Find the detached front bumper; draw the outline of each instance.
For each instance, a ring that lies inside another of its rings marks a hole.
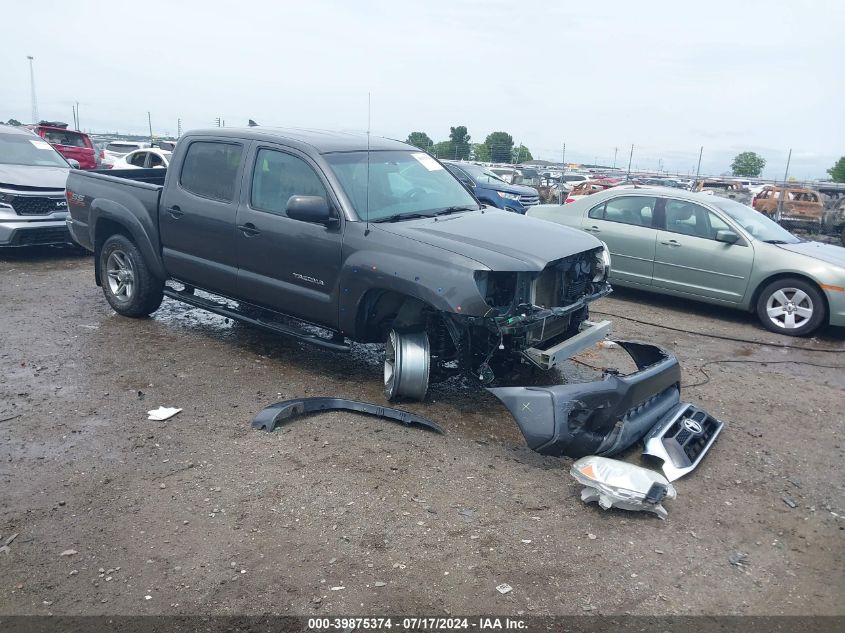
[[[674,355],[656,346],[636,342],[616,341],[630,355],[638,367],[638,372],[624,376],[608,374],[600,381],[542,387],[505,387],[488,389],[509,409],[531,449],[545,455],[579,457],[590,455],[610,456],[619,453],[639,440],[670,410],[680,402],[680,367]]]

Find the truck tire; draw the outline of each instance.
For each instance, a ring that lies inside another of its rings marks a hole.
[[[105,298],[114,310],[121,315],[136,318],[148,316],[159,308],[163,299],[164,283],[152,275],[139,249],[129,238],[121,234],[114,234],[107,239],[100,250],[98,262],[100,277]]]
[[[769,283],[759,294],[756,309],[758,317],[764,327],[773,332],[790,336],[803,336],[811,334],[827,321],[827,311],[825,301],[819,288],[814,284],[799,278],[782,278]]]
[[[384,394],[388,401],[394,401],[401,398],[420,400],[424,399],[428,389],[430,373],[430,349],[428,336],[425,331],[413,332],[399,332],[393,328],[389,330],[385,344],[384,383]]]

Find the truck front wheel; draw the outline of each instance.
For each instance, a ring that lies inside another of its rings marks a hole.
[[[146,317],[159,307],[163,299],[163,282],[155,278],[150,272],[139,249],[129,238],[121,234],[114,234],[107,239],[100,250],[98,262],[103,291],[106,299],[113,309],[119,314],[130,317]]]
[[[429,385],[430,365],[431,354],[428,336],[425,331],[413,332],[400,332],[392,328],[388,334],[385,344],[384,383],[384,393],[389,402],[402,398],[420,400],[424,399]]]

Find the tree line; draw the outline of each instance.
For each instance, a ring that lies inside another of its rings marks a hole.
[[[465,126],[450,127],[449,139],[435,143],[427,133],[419,131],[411,132],[408,136],[406,142],[423,150],[440,159],[451,160],[475,160],[483,162],[504,163],[512,163],[516,164],[529,160],[534,160],[530,150],[522,144],[516,146],[512,137],[509,133],[501,131],[493,132],[487,136],[483,143],[472,143],[471,138]]]

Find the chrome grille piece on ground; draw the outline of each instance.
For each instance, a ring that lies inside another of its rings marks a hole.
[[[663,460],[663,471],[669,481],[673,481],[695,469],[722,430],[724,423],[718,420],[704,411],[688,403],[682,402],[664,416],[644,438],[645,449],[643,454]]]

